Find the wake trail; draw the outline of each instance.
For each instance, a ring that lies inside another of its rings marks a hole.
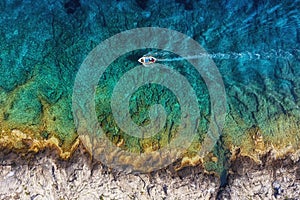
[[[203,58],[217,59],[234,60],[242,59],[245,60],[253,60],[274,59],[280,59],[278,58],[287,59],[299,58],[298,57],[300,50],[294,48],[293,52],[286,51],[280,50],[274,51],[276,50],[272,50],[268,52],[255,53],[249,52],[248,51],[239,53],[235,52],[223,53],[214,53],[210,54],[206,53],[202,53],[197,55],[193,55],[184,57],[175,57],[165,58],[169,56],[168,53],[164,52],[160,54],[160,52],[150,53],[152,52],[150,52],[145,55],[152,55],[156,57],[157,61],[162,62],[168,62],[179,61],[196,59]]]
[[[197,59],[205,56],[196,55],[196,56],[181,57],[172,58],[160,59],[158,57],[157,61],[168,62],[177,61],[188,60]]]

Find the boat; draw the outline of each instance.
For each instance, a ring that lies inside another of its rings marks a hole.
[[[152,56],[145,56],[141,57],[138,61],[139,62],[145,66],[148,65],[155,63],[157,59]]]

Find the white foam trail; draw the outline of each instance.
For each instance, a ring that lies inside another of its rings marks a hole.
[[[157,61],[169,62],[176,61],[188,60],[202,58],[200,57],[205,57],[201,55],[197,55],[195,56],[181,57],[170,58],[162,59],[157,59]]]
[[[243,52],[237,53],[239,52],[220,53],[216,53],[210,54],[206,53],[184,57],[182,57],[162,58],[169,56],[168,53],[164,52],[160,53],[161,52],[150,52],[146,54],[147,56],[152,55],[156,57],[157,61],[164,62],[169,62],[187,60],[197,59],[207,57],[207,58],[228,60],[226,59],[234,60],[238,59],[249,60],[271,59],[283,58],[284,59],[291,59],[295,57],[291,52],[280,50],[272,50],[268,52],[255,53],[246,51],[247,52]],[[300,50],[295,50],[298,51]]]

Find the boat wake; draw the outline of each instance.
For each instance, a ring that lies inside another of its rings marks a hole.
[[[272,50],[268,52],[251,52],[247,51],[243,52],[239,52],[219,53],[202,53],[197,55],[193,55],[185,57],[181,57],[175,56],[171,53],[167,52],[149,52],[142,57],[155,57],[156,61],[161,62],[170,62],[188,60],[203,58],[208,58],[220,60],[240,60],[238,59],[245,60],[263,60],[284,59],[288,60],[295,59],[300,59],[300,50],[296,49],[295,48],[292,52],[288,51],[278,50]]]

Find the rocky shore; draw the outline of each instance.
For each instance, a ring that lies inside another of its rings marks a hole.
[[[225,180],[221,181],[218,176],[211,174],[205,173],[200,166],[192,167],[187,167],[178,171],[173,171],[172,167],[148,174],[127,174],[109,169],[97,162],[92,160],[90,156],[81,145],[69,160],[63,160],[57,156],[57,152],[47,149],[36,154],[27,154],[25,155],[17,154],[6,149],[1,151],[0,173],[0,199],[6,200],[13,199],[33,199],[37,200],[48,199],[132,199],[198,199],[196,200],[208,199],[300,199],[300,174],[299,161],[295,162],[289,157],[277,160],[272,159],[270,154],[266,155],[262,158],[263,162],[258,164],[246,157],[238,157],[231,163],[229,173]]]

